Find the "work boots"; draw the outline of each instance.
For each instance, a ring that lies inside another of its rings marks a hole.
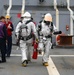
[[[29,61],[25,60],[22,62],[22,66],[25,67],[27,66],[28,62]]]
[[[49,66],[48,62],[44,62],[43,65],[44,66]]]

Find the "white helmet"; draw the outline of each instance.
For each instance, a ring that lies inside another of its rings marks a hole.
[[[52,15],[49,13],[47,13],[44,17],[45,22],[46,21],[48,21],[52,22]]]
[[[22,16],[22,17],[26,17],[31,18],[31,14],[29,12],[25,12]]]
[[[51,17],[53,16],[49,13],[48,13],[46,14],[44,15],[46,16],[50,16],[48,17],[52,16]]]

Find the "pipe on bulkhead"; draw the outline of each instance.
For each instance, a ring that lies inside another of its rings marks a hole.
[[[12,0],[9,0],[9,6],[7,10],[7,15],[10,15],[10,11],[12,7]]]
[[[56,25],[58,32],[59,30],[59,11],[57,7],[57,0],[54,0],[54,8],[56,11]]]
[[[22,4],[21,15],[25,14],[24,13],[25,7],[25,0],[22,0]]]
[[[70,0],[67,0],[67,8],[70,12],[70,35],[73,35],[73,22],[74,18],[72,9],[70,7]]]

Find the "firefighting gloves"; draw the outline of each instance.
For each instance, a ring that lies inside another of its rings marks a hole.
[[[40,42],[39,41],[36,37],[36,43]]]

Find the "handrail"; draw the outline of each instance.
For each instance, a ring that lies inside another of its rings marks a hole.
[[[56,11],[56,25],[58,31],[59,29],[59,11],[57,7],[57,0],[54,0],[54,8]]]
[[[25,0],[22,0],[22,4],[21,15],[25,14],[24,13],[25,7]]]
[[[70,12],[70,35],[73,35],[73,22],[74,18],[72,9],[70,7],[70,0],[67,0],[67,8]]]
[[[9,6],[7,10],[7,15],[10,15],[10,11],[12,7],[12,0],[9,0]]]

